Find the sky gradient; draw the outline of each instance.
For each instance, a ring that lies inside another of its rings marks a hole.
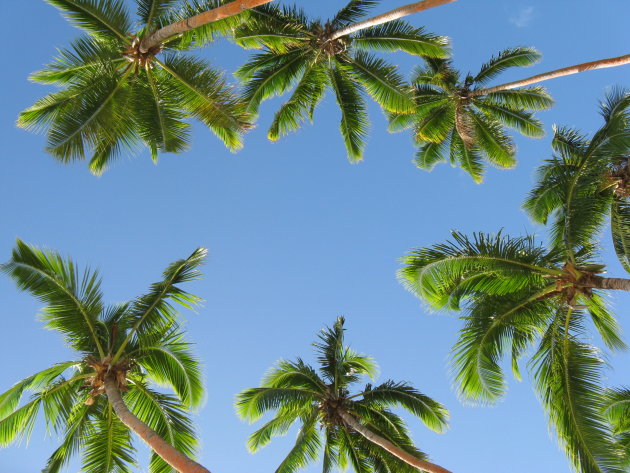
[[[80,34],[51,6],[40,0],[2,3],[5,64],[0,112],[1,223],[0,228],[0,262],[8,259],[16,237],[72,256],[80,265],[100,269],[106,301],[123,301],[143,293],[171,261],[189,255],[198,245],[210,249],[203,280],[185,286],[189,291],[206,299],[198,314],[184,312],[190,337],[204,363],[208,390],[206,406],[196,415],[202,447],[199,460],[214,473],[266,473],[274,471],[287,452],[295,431],[252,456],[244,443],[256,427],[240,422],[233,410],[234,394],[258,384],[265,371],[279,358],[314,360],[311,344],[319,330],[344,314],[348,341],[358,352],[372,355],[381,367],[380,379],[406,380],[450,409],[452,421],[447,434],[433,434],[414,418],[408,423],[419,448],[429,453],[432,460],[456,473],[557,473],[571,469],[549,428],[528,376],[520,383],[508,376],[509,390],[504,400],[492,408],[463,405],[452,388],[448,357],[461,323],[455,314],[429,313],[394,277],[402,256],[411,249],[444,241],[452,230],[545,235],[543,227],[533,225],[519,207],[533,182],[534,168],[550,155],[552,123],[575,127],[591,135],[602,123],[597,106],[609,86],[629,86],[630,67],[590,72],[545,83],[557,105],[540,115],[548,135],[537,141],[516,136],[519,165],[513,170],[488,170],[484,184],[477,185],[462,171],[443,164],[430,173],[415,169],[410,135],[387,133],[385,117],[370,101],[371,132],[363,163],[349,165],[338,128],[339,113],[330,93],[315,112],[314,124],[271,144],[265,134],[281,98],[264,102],[257,127],[246,136],[244,149],[233,155],[202,125],[194,125],[192,150],[182,155],[164,155],[155,166],[146,151],[121,159],[100,178],[90,175],[84,162],[63,166],[44,153],[45,137],[16,128],[17,114],[53,89],[27,82],[27,76],[52,60],[56,47],[63,47]],[[544,54],[539,65],[500,75],[501,83],[569,65],[628,53],[630,4],[623,0],[594,2],[561,0],[461,0],[409,18],[412,23],[451,38],[455,65],[462,71],[476,71],[491,55],[511,46],[534,46]],[[58,335],[44,330],[35,316],[41,305],[4,276],[0,280],[2,331],[0,393],[30,374],[71,356]],[[29,473],[41,470],[56,444],[39,424],[29,444],[0,450],[0,472]],[[227,41],[218,41],[202,53],[230,75],[250,54]],[[630,384],[627,353],[610,356],[609,385]],[[297,3],[314,16],[329,17],[345,2],[329,0],[317,2],[303,0]],[[603,259],[611,276],[625,277],[606,231],[602,238]],[[612,300],[621,324],[630,331],[628,296]],[[401,53],[388,56],[406,76],[419,60]],[[404,4],[400,1],[384,0],[375,13]],[[147,466],[144,450],[139,461]]]

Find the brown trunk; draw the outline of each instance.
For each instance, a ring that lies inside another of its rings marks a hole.
[[[174,36],[215,21],[230,17],[257,6],[268,3],[273,0],[236,0],[214,9],[206,11],[197,15],[166,26],[143,38],[140,45],[140,52],[145,53],[151,48],[159,45],[167,39]]]
[[[595,288],[617,290],[630,291],[630,279],[620,278],[613,278],[593,277],[592,279],[593,287]]]
[[[120,393],[115,375],[109,373],[105,379],[105,391],[114,411],[119,418],[126,426],[137,434],[152,450],[169,464],[172,468],[181,473],[210,473],[210,471],[186,456],[169,444],[148,426],[131,413],[125,404]]]
[[[613,67],[628,64],[630,63],[630,54],[627,55],[584,63],[555,70],[546,73],[540,74],[521,80],[507,83],[496,86],[483,89],[474,90],[469,93],[471,97],[486,95],[490,93],[522,87],[555,78],[574,74],[585,71]]]
[[[409,15],[417,12],[426,10],[456,1],[457,0],[426,0],[417,2],[398,8],[377,16],[354,24],[336,31],[331,35],[330,40],[334,40],[360,30],[392,21]]]
[[[404,462],[420,470],[432,473],[451,473],[449,470],[429,462],[417,458],[401,449],[385,439],[374,433],[361,424],[349,413],[340,410],[338,412],[344,423],[371,442],[381,447]]]

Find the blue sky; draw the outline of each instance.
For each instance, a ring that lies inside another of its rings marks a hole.
[[[550,154],[551,125],[555,123],[577,127],[589,133],[601,126],[596,104],[610,85],[628,85],[629,67],[590,72],[545,83],[557,106],[539,115],[549,135],[539,141],[517,137],[519,165],[511,171],[490,170],[483,184],[477,185],[461,171],[444,164],[430,173],[415,169],[410,136],[386,133],[383,114],[370,103],[372,126],[364,163],[349,165],[338,129],[339,114],[330,94],[316,112],[314,124],[273,144],[266,140],[266,130],[280,101],[276,99],[264,103],[257,128],[247,135],[245,149],[231,155],[210,132],[195,125],[192,150],[179,156],[164,155],[156,167],[145,151],[122,159],[100,179],[90,175],[83,163],[62,166],[44,153],[45,138],[16,128],[17,113],[48,92],[46,87],[27,82],[26,77],[53,58],[55,50],[79,35],[50,4],[37,0],[26,2],[2,2],[5,69],[0,124],[3,147],[0,155],[1,201],[0,260],[7,260],[16,237],[69,254],[79,263],[100,269],[108,301],[124,301],[145,291],[169,262],[187,255],[198,245],[210,249],[203,280],[188,285],[188,289],[206,300],[198,314],[184,313],[190,335],[205,365],[208,400],[196,417],[202,443],[201,460],[213,473],[272,472],[288,450],[294,431],[253,456],[245,448],[245,439],[255,428],[236,419],[233,406],[235,392],[254,386],[277,359],[301,357],[313,362],[311,345],[318,330],[345,314],[348,340],[355,350],[374,356],[381,368],[380,379],[406,380],[451,409],[452,423],[447,434],[435,435],[413,419],[409,424],[418,446],[454,473],[552,472],[569,471],[527,377],[520,383],[510,379],[507,398],[492,408],[465,406],[456,397],[448,370],[448,354],[461,324],[456,315],[430,313],[395,280],[400,258],[412,248],[444,241],[452,230],[544,234],[544,229],[533,225],[519,207],[533,181],[534,168]],[[451,38],[455,64],[461,71],[474,70],[500,49],[521,45],[537,47],[545,56],[539,65],[500,76],[504,82],[580,62],[627,54],[630,35],[627,25],[630,7],[625,0],[584,1],[463,0],[410,18],[410,22]],[[32,373],[70,356],[58,335],[44,330],[35,315],[41,304],[1,277],[2,321],[0,392]],[[55,445],[39,424],[29,444],[0,450],[0,471],[16,473],[39,472]],[[221,40],[202,53],[229,74],[250,54]],[[609,384],[629,384],[628,355],[610,356]],[[330,16],[343,1],[298,2],[313,16]],[[624,276],[611,251],[607,232],[602,237],[604,259],[612,276]],[[627,296],[613,299],[621,323],[629,330]],[[406,75],[418,60],[398,53],[389,57]],[[385,0],[375,13],[404,3]]]

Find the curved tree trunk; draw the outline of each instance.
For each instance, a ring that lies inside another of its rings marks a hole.
[[[522,87],[555,78],[574,74],[585,71],[613,67],[628,64],[630,63],[630,54],[622,56],[594,61],[571,66],[536,75],[522,80],[507,83],[483,89],[473,90],[468,94],[472,97],[485,95],[490,93]]]
[[[385,23],[404,17],[417,12],[426,10],[456,1],[457,0],[423,0],[425,1],[416,2],[390,11],[374,17],[351,25],[336,31],[328,39],[333,40],[360,30],[366,28],[379,25]]]
[[[140,44],[140,51],[146,53],[151,48],[159,45],[167,39],[174,36],[215,21],[230,17],[257,6],[268,3],[273,0],[236,0],[219,7],[215,9],[209,10],[194,16],[166,26],[143,38]]]
[[[172,468],[181,473],[209,473],[211,472],[182,453],[169,444],[147,425],[136,417],[127,407],[124,402],[120,393],[116,379],[113,374],[108,374],[105,379],[105,389],[108,399],[112,406],[114,411],[119,418],[126,426],[137,434],[152,450],[169,464]]]
[[[339,415],[347,425],[371,442],[379,446],[406,463],[420,470],[432,473],[451,473],[449,470],[429,462],[417,458],[396,446],[392,443],[384,438],[374,433],[360,423],[350,414],[343,411],[339,411]]]

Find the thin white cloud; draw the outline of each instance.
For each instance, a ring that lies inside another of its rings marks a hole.
[[[514,15],[509,18],[510,23],[514,24],[518,28],[528,27],[534,16],[534,7],[530,6],[520,8],[518,12]]]

